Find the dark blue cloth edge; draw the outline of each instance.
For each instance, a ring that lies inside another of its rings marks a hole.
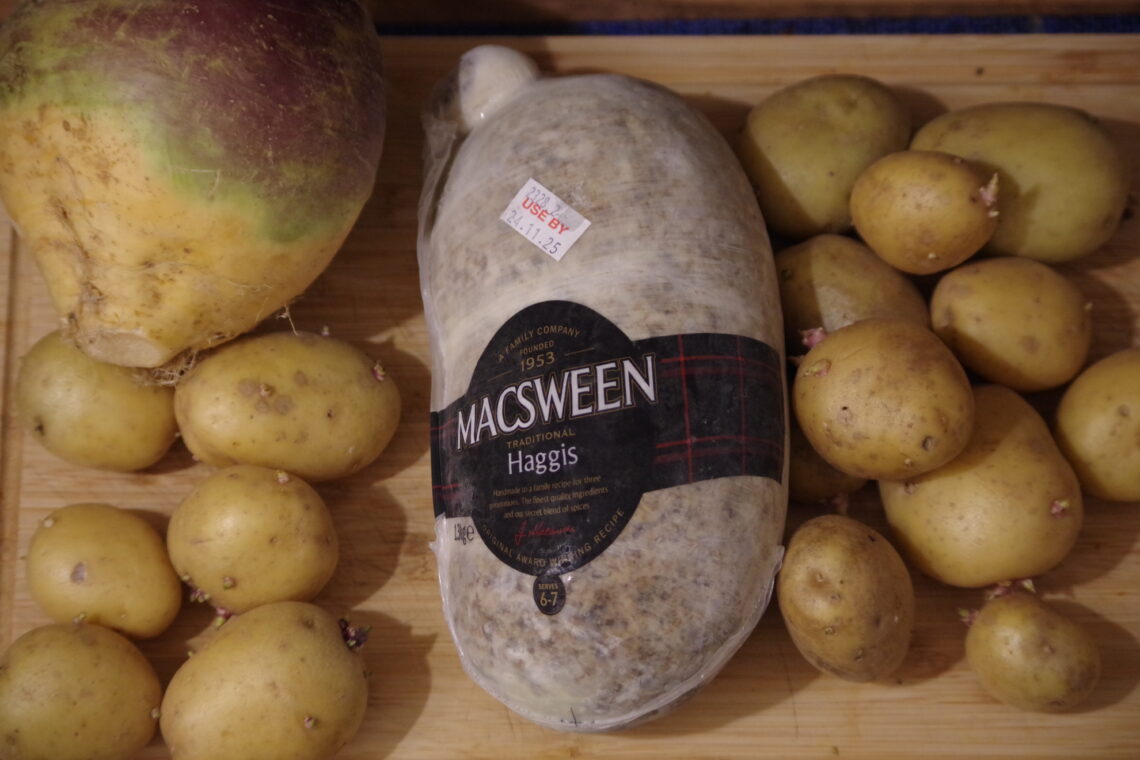
[[[523,36],[613,35],[618,36],[647,35],[859,35],[896,34],[919,35],[974,34],[1123,34],[1140,33],[1140,13],[1135,14],[1001,15],[970,16],[962,15],[919,17],[819,17],[769,18],[588,21],[550,21],[515,23],[460,24],[452,23],[376,24],[379,34],[397,36]]]

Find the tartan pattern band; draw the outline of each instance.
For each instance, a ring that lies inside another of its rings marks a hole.
[[[637,355],[655,354],[658,368],[657,403],[644,405],[652,428],[652,463],[644,490],[649,491],[715,478],[745,475],[765,477],[780,481],[783,477],[785,410],[782,361],[777,351],[763,342],[741,336],[712,333],[693,333],[648,338],[633,343]],[[457,411],[468,402],[463,397],[441,411],[431,412],[431,446],[434,512],[452,517],[469,515],[473,499],[464,497],[471,485],[453,481],[447,474],[459,468],[448,467],[447,457],[471,455],[445,443],[454,437]],[[606,445],[620,447],[621,441],[610,441]]]

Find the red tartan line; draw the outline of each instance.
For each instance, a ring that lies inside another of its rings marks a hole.
[[[740,442],[744,442],[759,443],[767,445],[775,445],[772,441],[762,437],[743,435],[720,435],[695,438],[687,440],[677,440],[666,442],[660,442],[655,445],[657,449],[687,445],[693,445],[711,441],[719,441],[726,440]]]
[[[723,448],[697,450],[695,454],[692,452],[669,454],[659,454],[653,458],[653,465],[659,465],[686,460],[691,468],[695,458],[705,459],[706,458],[721,457],[727,453],[732,453],[734,449],[721,447]],[[741,471],[745,472],[747,468],[742,466]],[[690,473],[689,482],[694,482]]]
[[[767,377],[770,370],[768,365],[758,362],[751,362],[752,366],[745,366],[750,363],[744,360],[736,362],[726,361],[714,363],[699,364],[689,356],[682,366],[675,366],[661,369],[661,377],[676,378],[684,372],[691,376],[700,375],[719,375],[740,374],[750,377]],[[661,364],[666,364],[670,360],[663,360]]]
[[[677,335],[678,359],[680,363],[681,391],[685,436],[687,448],[686,454],[687,458],[687,476],[689,481],[693,481],[693,465],[691,439],[691,425],[689,407],[689,397],[686,379],[687,375],[685,371],[686,363],[683,336]]]
[[[679,368],[671,368],[662,370],[660,374],[662,378],[674,379],[678,377],[683,373],[691,377],[701,376],[720,375],[724,376],[743,373],[750,377],[765,377],[763,373],[752,371],[745,371],[743,367],[737,368],[730,367],[700,366],[688,366],[684,369]]]
[[[690,356],[666,357],[662,358],[660,363],[664,364],[680,362],[715,361],[720,361],[737,362],[743,364],[756,364],[767,368],[771,366],[769,363],[761,359],[757,359],[740,355],[692,355]]]

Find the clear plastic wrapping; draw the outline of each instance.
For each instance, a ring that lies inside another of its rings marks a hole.
[[[465,670],[480,686],[520,715],[555,729],[586,731],[614,730],[665,712],[712,678],[746,639],[767,607],[780,558],[786,503],[786,402],[781,322],[770,244],[751,189],[725,140],[699,112],[664,87],[616,75],[541,77],[530,60],[501,47],[472,49],[438,91],[424,119],[428,145],[420,212],[419,267],[432,352],[433,476],[437,557],[444,613]]]

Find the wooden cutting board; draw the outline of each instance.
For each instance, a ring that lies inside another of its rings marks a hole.
[[[482,758],[532,760],[569,757],[654,758],[961,757],[965,756],[1140,757],[1140,505],[1091,502],[1081,539],[1069,561],[1037,581],[1041,593],[1091,628],[1101,645],[1106,673],[1088,706],[1070,714],[1043,717],[998,706],[980,691],[964,661],[958,608],[978,605],[981,592],[948,589],[917,576],[918,618],[911,654],[890,683],[853,684],[818,674],[797,655],[774,608],[722,673],[677,712],[643,727],[609,736],[552,733],[517,718],[481,691],[463,674],[441,615],[434,560],[428,448],[429,356],[415,261],[416,208],[421,173],[419,110],[430,87],[476,39],[386,38],[390,115],[384,162],[374,196],[335,263],[290,311],[297,329],[328,329],[381,357],[404,391],[403,425],[382,459],[355,477],[319,488],[335,513],[344,553],[338,572],[318,602],[374,629],[363,656],[374,675],[366,724],[340,756],[346,760]],[[657,80],[675,88],[704,110],[727,135],[739,129],[748,108],[776,88],[810,75],[838,70],[872,75],[900,89],[920,122],[945,109],[1000,99],[1044,100],[1082,107],[1104,119],[1133,166],[1135,207],[1140,172],[1140,39],[1112,36],[921,37],[882,36],[797,38],[533,38],[505,40],[534,55],[546,71],[616,71]],[[76,501],[101,500],[141,511],[158,526],[205,472],[179,447],[152,471],[124,476],[84,470],[56,461],[23,433],[12,411],[12,386],[19,355],[56,323],[42,280],[5,218],[0,293],[6,304],[2,319],[3,436],[0,440],[0,647],[45,619],[27,595],[22,557],[37,521],[54,508]],[[1140,343],[1140,222],[1132,213],[1106,249],[1066,270],[1096,303],[1094,357]],[[165,680],[209,631],[209,612],[188,604],[173,628],[159,639],[141,643]],[[880,518],[871,493],[856,506],[873,523]],[[169,756],[157,740],[141,757],[152,760]],[[793,523],[807,513],[793,506]]]

